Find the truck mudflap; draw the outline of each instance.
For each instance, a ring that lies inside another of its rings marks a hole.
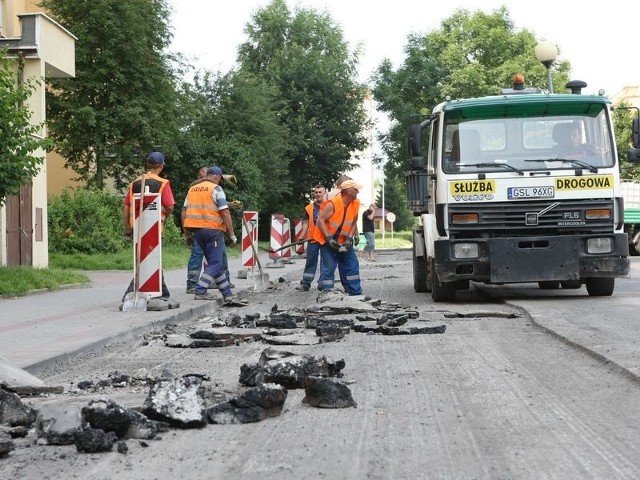
[[[440,282],[450,282],[464,279],[492,283],[514,283],[575,280],[591,277],[623,277],[629,275],[628,243],[626,234],[612,234],[614,241],[613,251],[605,255],[595,255],[585,252],[586,240],[593,235],[573,235],[545,237],[473,239],[457,240],[437,240],[434,245],[434,266]],[[479,243],[479,256],[473,259],[459,259],[453,257],[453,244],[457,242],[471,242]]]

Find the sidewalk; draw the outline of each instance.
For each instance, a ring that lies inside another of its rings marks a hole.
[[[165,271],[165,281],[173,298],[181,303],[180,308],[162,311],[126,312],[118,311],[122,297],[132,277],[132,271],[86,271],[92,282],[87,286],[72,287],[52,292],[37,293],[11,299],[0,299],[0,382],[2,377],[2,367],[8,363],[23,369],[36,369],[55,359],[63,359],[83,349],[99,347],[119,338],[126,338],[151,327],[182,321],[197,316],[211,314],[220,308],[216,301],[193,300],[193,296],[185,293],[186,273],[185,269]],[[280,268],[267,268],[273,264],[266,253],[261,253],[260,260],[264,270],[274,282],[281,276],[291,281],[297,281],[304,267],[304,259],[296,259]],[[241,263],[241,258],[228,259],[235,294],[244,290],[253,290],[254,278],[250,269],[246,279],[238,279]],[[255,277],[259,275],[257,266],[254,270]]]

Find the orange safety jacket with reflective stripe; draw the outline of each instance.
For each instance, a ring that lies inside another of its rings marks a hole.
[[[159,194],[160,198],[160,205],[162,198],[162,193],[165,187],[169,184],[169,180],[150,173],[144,173],[145,181],[145,190],[150,193]],[[142,176],[134,180],[129,186],[128,194],[130,207],[129,214],[129,223],[131,228],[133,228],[135,217],[135,211],[134,194],[139,194],[142,184]],[[161,210],[161,218],[163,227],[164,229],[164,223],[166,219],[166,213],[164,207]]]
[[[353,199],[345,209],[342,195],[340,194],[326,201],[321,208],[321,212],[331,202],[334,206],[334,214],[324,223],[330,235],[334,236],[340,244],[344,243],[346,239],[356,224],[359,216],[360,202],[358,199]],[[320,228],[316,228],[314,234],[314,239],[323,245],[327,242]]]
[[[315,201],[308,204],[305,208],[309,218],[308,222],[308,229],[306,235],[308,239],[314,239],[317,228],[313,217]]]
[[[191,186],[187,194],[185,215],[183,227],[188,228],[201,228],[216,229],[224,231],[226,230],[223,219],[218,207],[213,198],[214,192],[218,185],[208,180],[203,181]]]

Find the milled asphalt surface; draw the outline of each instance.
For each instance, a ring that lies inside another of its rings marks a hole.
[[[120,338],[126,338],[154,326],[160,326],[215,312],[221,308],[217,301],[194,300],[193,295],[186,293],[186,269],[165,271],[165,281],[173,299],[180,302],[180,308],[162,311],[122,312],[119,308],[124,293],[132,277],[132,271],[93,271],[83,272],[92,279],[89,285],[73,286],[55,291],[34,292],[20,297],[0,299],[0,384],[3,378],[15,378],[16,372],[22,369],[33,371],[55,360],[63,359],[83,350],[101,346]],[[272,282],[280,277],[296,282],[302,274],[305,259],[295,259],[288,263],[274,262],[264,253],[259,256],[264,272],[268,274]],[[257,266],[253,271],[241,267],[241,258],[228,259],[232,280],[235,285],[234,293],[242,295],[242,291],[252,291],[259,275]],[[237,277],[240,271],[247,273],[245,280]]]

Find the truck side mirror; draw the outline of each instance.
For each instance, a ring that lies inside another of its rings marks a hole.
[[[640,148],[640,119],[636,117],[632,122],[632,128],[631,137],[632,143],[635,148]]]
[[[410,125],[410,130],[409,145],[411,161],[411,169],[424,169],[426,166],[425,158],[422,155],[422,144],[421,146],[422,127],[419,123]]]
[[[636,163],[640,162],[640,149],[636,148],[628,151],[628,161],[631,162]]]

